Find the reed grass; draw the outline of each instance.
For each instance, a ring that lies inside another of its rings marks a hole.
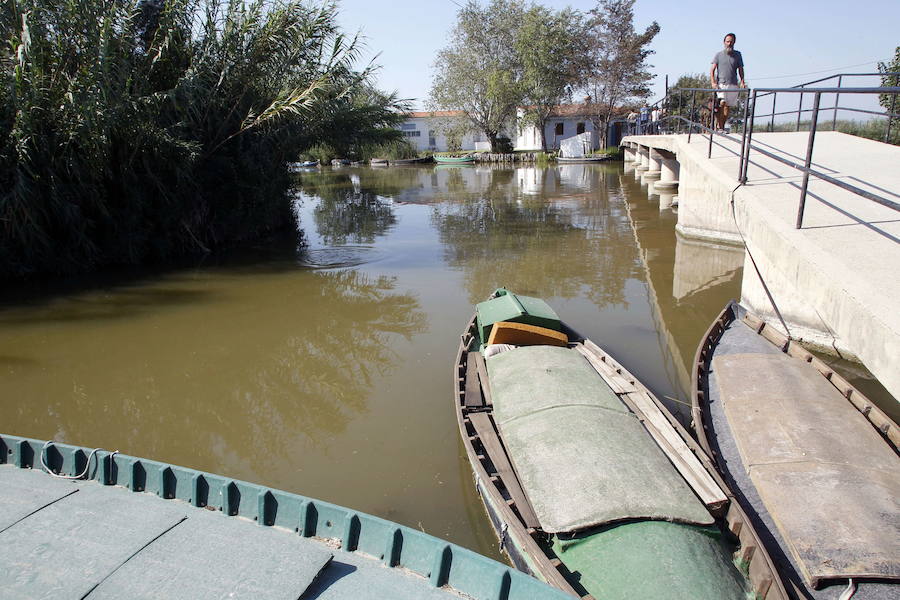
[[[361,41],[339,31],[335,4],[316,5],[296,0],[19,0],[0,4],[0,211],[0,278],[44,272],[72,272],[112,264],[132,264],[163,260],[188,253],[209,251],[256,237],[291,224],[287,164],[309,148],[325,143],[345,153],[357,146],[391,142],[400,135],[394,128],[406,106],[394,96],[380,93],[370,85],[370,69],[355,70]]]

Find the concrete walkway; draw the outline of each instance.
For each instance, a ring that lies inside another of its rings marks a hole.
[[[896,308],[900,292],[900,213],[811,176],[802,230],[795,229],[803,173],[761,154],[751,153],[747,184],[738,188],[737,179],[741,136],[734,134],[715,137],[711,158],[707,158],[709,137],[680,135],[627,137],[622,142],[674,152],[681,167],[679,191],[679,229],[687,235],[745,242],[793,337],[858,357],[895,397],[900,399],[900,311]],[[895,202],[900,202],[900,147],[835,132],[819,132],[816,137],[813,168]],[[753,144],[799,164],[804,164],[808,132],[754,134]],[[744,271],[742,302],[780,328],[780,323],[748,257]]]

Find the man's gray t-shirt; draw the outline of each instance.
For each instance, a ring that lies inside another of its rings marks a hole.
[[[744,66],[740,52],[735,50],[730,54],[723,50],[721,50],[713,57],[712,64],[717,65],[716,74],[717,81],[721,85],[738,85],[737,69]]]

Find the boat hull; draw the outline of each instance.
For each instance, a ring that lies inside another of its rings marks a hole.
[[[778,355],[784,354],[798,359],[810,369],[815,369],[846,397],[864,414],[872,420],[875,428],[893,435],[896,450],[896,425],[853,387],[807,351],[752,315],[743,316],[744,309],[735,303],[729,303],[717,318],[704,336],[695,356],[692,375],[692,419],[699,443],[715,461],[716,471],[731,491],[732,506],[740,508],[743,530],[751,533],[758,543],[765,547],[770,558],[766,569],[751,570],[751,576],[773,578],[782,583],[789,598],[808,600],[836,598],[848,585],[846,578],[810,583],[795,558],[744,466],[718,396],[718,386],[710,390],[712,361],[729,327],[743,327],[740,321],[745,320],[749,330],[756,334],[755,347],[742,342],[740,348],[743,357],[768,345],[768,352]],[[886,581],[860,581],[853,598],[857,600],[889,598],[900,592],[900,585]],[[769,377],[765,385],[772,385]]]

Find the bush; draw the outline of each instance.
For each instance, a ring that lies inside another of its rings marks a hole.
[[[108,1],[13,0],[0,7],[0,207],[0,277],[38,272],[76,271],[114,263],[137,263],[210,250],[254,237],[291,224],[288,164],[305,149],[324,143],[340,148],[395,139],[403,105],[371,88],[367,73],[353,72],[357,41],[340,35],[333,4],[313,9],[298,0],[233,2],[225,0]]]
[[[505,136],[501,136],[496,138],[496,142],[492,152],[499,153],[511,153],[513,150],[513,146],[512,142],[510,138]]]

